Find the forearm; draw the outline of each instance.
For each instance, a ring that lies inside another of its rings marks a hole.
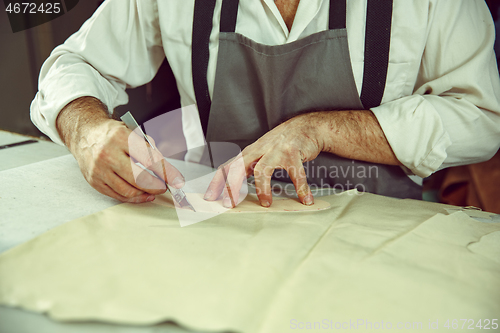
[[[391,148],[376,118],[372,112],[368,110],[357,110],[353,111],[331,111],[315,112],[308,115],[311,122],[317,127],[316,132],[318,143],[322,151],[331,153],[342,157],[369,162],[392,165],[401,165]]]
[[[72,151],[73,146],[87,135],[90,130],[105,122],[110,120],[106,107],[101,101],[93,97],[82,97],[73,101],[63,108],[57,117],[56,124],[57,130],[64,144]]]

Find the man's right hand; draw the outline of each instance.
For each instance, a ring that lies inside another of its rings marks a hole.
[[[57,119],[57,128],[61,138],[76,159],[85,178],[89,184],[101,193],[123,202],[140,203],[154,200],[156,195],[166,193],[166,187],[164,182],[144,171],[138,166],[131,162],[131,157],[145,166],[173,186],[180,189],[184,184],[184,178],[180,172],[164,160],[162,155],[158,150],[146,149],[145,140],[131,131],[121,122],[109,118],[106,108],[99,100],[92,97],[82,97],[68,104],[60,113]]]

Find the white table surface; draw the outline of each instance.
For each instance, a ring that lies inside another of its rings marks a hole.
[[[61,156],[68,155],[69,151],[64,147],[58,145],[48,141],[38,140],[38,143],[29,144],[21,146],[0,150],[0,171],[18,167]],[[28,137],[13,133],[0,130],[0,146],[8,144],[16,143],[37,138]]]
[[[67,149],[50,142],[44,141],[0,150],[0,253],[25,242],[51,229],[74,219],[91,214],[120,203],[95,191],[84,179],[74,158],[68,154]],[[0,306],[0,333],[7,333],[99,333],[103,332],[130,333],[182,333],[191,332],[168,323],[150,327],[139,327],[92,323],[61,323],[53,321],[43,315]],[[32,139],[0,130],[0,146]]]

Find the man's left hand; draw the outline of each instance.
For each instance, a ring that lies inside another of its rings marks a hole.
[[[314,201],[312,194],[308,185],[303,163],[309,161],[314,160],[323,149],[323,144],[320,139],[318,114],[311,113],[297,116],[279,125],[267,133],[250,146],[246,147],[240,155],[219,169],[209,186],[205,195],[205,200],[216,201],[223,192],[223,205],[229,209],[237,204],[240,189],[244,181],[253,174],[255,178],[256,193],[262,206],[269,207],[272,203],[271,177],[276,169],[283,169],[287,171],[294,185],[300,201],[305,205],[312,205]]]

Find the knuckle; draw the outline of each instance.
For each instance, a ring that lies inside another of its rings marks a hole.
[[[93,187],[95,187],[99,184],[98,183],[96,180],[94,175],[90,174],[85,178],[87,178],[87,182]]]
[[[305,171],[304,168],[300,168],[299,171],[298,177],[300,177],[302,179],[307,179],[307,176]]]
[[[122,191],[121,190],[122,195],[127,198],[133,198],[137,196],[138,195],[138,191],[134,189],[128,188],[130,189],[126,189]]]
[[[306,196],[309,192],[309,187],[307,183],[303,183],[303,184],[298,185],[297,192],[298,194]]]
[[[270,178],[271,177],[273,173],[275,168],[273,166],[269,165],[265,165],[262,171],[263,173],[263,177],[268,178]]]
[[[142,202],[141,198],[137,197],[132,197],[134,198],[129,198],[125,199],[125,202],[130,203],[138,203]]]
[[[251,152],[251,151],[257,143],[258,142],[260,141],[258,139],[256,142],[245,147],[241,153],[241,154],[243,157]]]
[[[120,123],[118,126],[112,126],[109,133],[110,133],[110,136],[114,139],[123,139],[123,137],[127,137],[128,136],[130,131],[124,126],[123,127]],[[112,123],[115,124],[115,122]]]
[[[142,159],[141,162],[145,167],[153,171],[157,171],[155,170],[158,169],[158,165],[156,165],[150,157],[149,155],[145,155]]]
[[[88,169],[87,173],[86,178],[89,184],[93,186],[94,188],[99,182],[99,172],[97,172],[97,169],[94,164]]]
[[[230,172],[232,172],[233,169],[234,171],[232,164],[229,164],[220,169],[223,176],[227,176]]]
[[[261,164],[257,163],[257,165],[255,166],[253,171],[256,181],[264,175],[264,169],[265,167]]]
[[[286,153],[288,156],[291,155],[295,154],[297,151],[297,150],[296,146],[289,142],[285,142],[282,147],[282,151]]]
[[[297,174],[297,170],[295,166],[294,165],[291,165],[287,166],[286,170],[290,177],[292,178],[296,178]]]
[[[119,196],[114,199],[116,199],[123,203],[127,203],[131,201],[127,198],[120,196]]]
[[[96,149],[95,157],[96,155],[95,162],[96,165],[102,162],[104,162],[105,163],[109,161],[109,156],[110,154],[108,149],[106,145],[99,145]]]
[[[244,166],[240,163],[231,163],[229,167],[229,172],[232,173],[240,173],[244,170]]]
[[[154,154],[152,156],[154,164],[155,163],[162,167],[164,166],[167,171],[171,170],[174,167],[169,164],[169,163],[165,161],[163,156],[162,153],[157,150],[153,150]]]
[[[106,141],[106,145],[114,145],[121,141],[121,135],[120,130],[116,129],[117,128],[112,128],[108,133],[108,135]]]
[[[260,187],[256,187],[255,190],[258,197],[260,197],[263,193],[262,189]]]

